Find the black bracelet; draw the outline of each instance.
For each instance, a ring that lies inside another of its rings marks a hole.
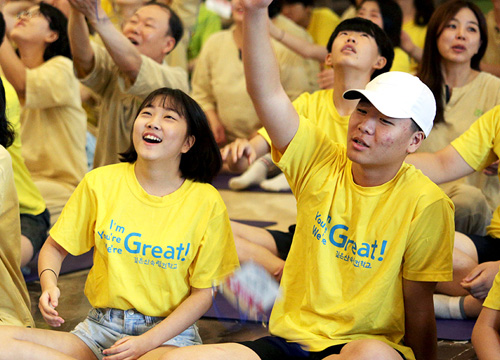
[[[53,272],[56,277],[57,280],[58,278],[58,276],[54,270],[49,268],[45,268],[47,269],[42,270],[39,275],[39,278],[41,278],[41,276],[45,271],[49,271]]]

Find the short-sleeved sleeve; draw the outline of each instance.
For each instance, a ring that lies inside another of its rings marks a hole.
[[[496,310],[500,310],[500,270],[495,277],[494,282],[491,289],[490,290],[487,297],[484,302],[483,305],[485,307]]]
[[[454,211],[452,202],[447,198],[443,197],[423,209],[416,215],[411,224],[411,228],[408,239],[408,244],[405,252],[403,266],[403,277],[408,280],[417,281],[449,281],[453,280],[452,258],[454,238]]]
[[[485,168],[498,159],[498,154],[500,154],[500,106],[496,106],[474,122],[468,130],[450,144],[457,150],[460,155],[470,166],[476,170],[480,170]]]
[[[188,77],[186,71],[180,67],[174,67],[158,63],[152,59],[144,55],[141,55],[142,63],[135,82],[132,84],[123,76],[118,77],[118,84],[122,92],[127,93],[142,98],[147,97],[153,90],[164,87],[179,89],[185,92],[189,92]]]
[[[211,287],[214,283],[218,283],[235,270],[239,265],[229,219],[226,210],[224,212],[210,220],[196,257],[190,268],[190,285],[197,288],[206,288]]]
[[[272,145],[272,154],[273,160],[285,174],[288,180],[292,190],[296,197],[305,187],[311,176],[328,176],[333,163],[337,166],[342,166],[346,162],[339,163],[340,158],[338,149],[340,145],[335,143],[322,131],[309,120],[301,116],[298,130],[288,147],[283,155]]]
[[[96,198],[92,189],[89,183],[89,177],[93,176],[90,172],[79,184],[66,204],[58,220],[50,232],[51,237],[69,253],[76,256],[84,253],[90,250],[94,245],[94,227],[97,210]]]
[[[114,71],[117,71],[115,66],[111,57],[107,52],[105,48],[91,41],[91,45],[94,53],[94,66],[90,73],[86,77],[79,79],[83,84],[91,89],[99,95],[103,95],[113,78]]]

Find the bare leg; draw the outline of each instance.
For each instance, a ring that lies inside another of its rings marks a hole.
[[[178,349],[178,347],[174,346],[161,346],[148,352],[139,358],[139,360],[155,360],[160,359],[161,356],[176,349]]]
[[[342,349],[340,354],[327,356],[325,360],[343,359],[368,360],[380,359],[389,360],[400,360],[402,359],[399,353],[395,349],[381,341],[370,339],[365,339],[363,340],[355,340],[345,345]]]
[[[243,345],[235,343],[226,343],[224,344],[220,344],[202,345],[182,347],[169,352],[162,356],[159,360],[222,360],[232,359],[245,360],[260,360],[259,356],[251,349]]]
[[[21,236],[21,267],[23,267],[27,265],[30,261],[32,259],[34,250],[31,242],[26,236],[22,235]]]
[[[456,232],[455,235],[455,243],[453,255],[453,281],[438,283],[436,287],[436,292],[454,296],[462,296],[470,294],[459,284],[463,278],[473,269],[478,265],[478,260],[477,251],[474,244],[471,239],[462,233]]]
[[[96,360],[96,358],[88,346],[75,335],[65,332],[9,326],[2,326],[0,329],[0,359],[11,360],[13,359],[20,360],[28,359],[33,360],[39,359],[64,360],[76,359],[83,360]]]
[[[273,237],[267,230],[260,228],[246,225],[232,221],[231,224],[234,236],[237,251],[240,262],[244,263],[248,261],[253,261],[261,265],[271,274],[276,277],[279,282],[285,262],[285,261],[278,257],[278,251]]]

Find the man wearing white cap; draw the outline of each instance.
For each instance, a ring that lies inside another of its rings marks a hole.
[[[306,118],[298,116],[279,82],[279,75],[267,32],[266,6],[269,0],[245,0],[244,37],[243,58],[248,89],[259,116],[271,137],[273,159],[286,175],[297,201],[297,227],[281,280],[282,296],[274,306],[270,320],[270,336],[250,342],[195,346],[170,352],[165,359],[282,359],[289,358],[320,359],[436,359],[437,342],[432,297],[436,282],[452,280],[453,205],[443,192],[419,171],[404,162],[406,154],[415,152],[432,127],[436,104],[431,91],[414,76],[397,72],[382,74],[369,83],[365,90],[349,90],[343,95],[346,99],[361,99],[349,121],[347,146],[335,143]]]

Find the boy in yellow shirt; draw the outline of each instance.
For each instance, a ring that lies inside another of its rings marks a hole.
[[[202,354],[204,359],[281,359],[286,358],[325,359],[337,353],[337,358],[374,359],[436,359],[437,344],[432,295],[437,281],[449,281],[452,275],[453,205],[440,189],[413,167],[403,162],[407,154],[415,152],[432,128],[435,111],[435,103],[432,93],[418,78],[405,73],[393,72],[380,75],[368,84],[365,90],[349,90],[342,95],[347,99],[361,99],[349,120],[347,145],[335,143],[313,124],[296,112],[281,86],[266,27],[266,7],[269,0],[245,0],[244,41],[243,58],[248,89],[255,107],[272,141],[272,158],[286,175],[297,201],[297,228],[281,281],[282,298],[275,303],[270,320],[270,336],[251,342],[197,346],[173,351],[162,359],[193,359]],[[353,60],[357,57],[356,52],[346,46],[340,55]],[[359,43],[375,41],[369,35],[358,39]],[[339,36],[352,36],[347,30]]]

